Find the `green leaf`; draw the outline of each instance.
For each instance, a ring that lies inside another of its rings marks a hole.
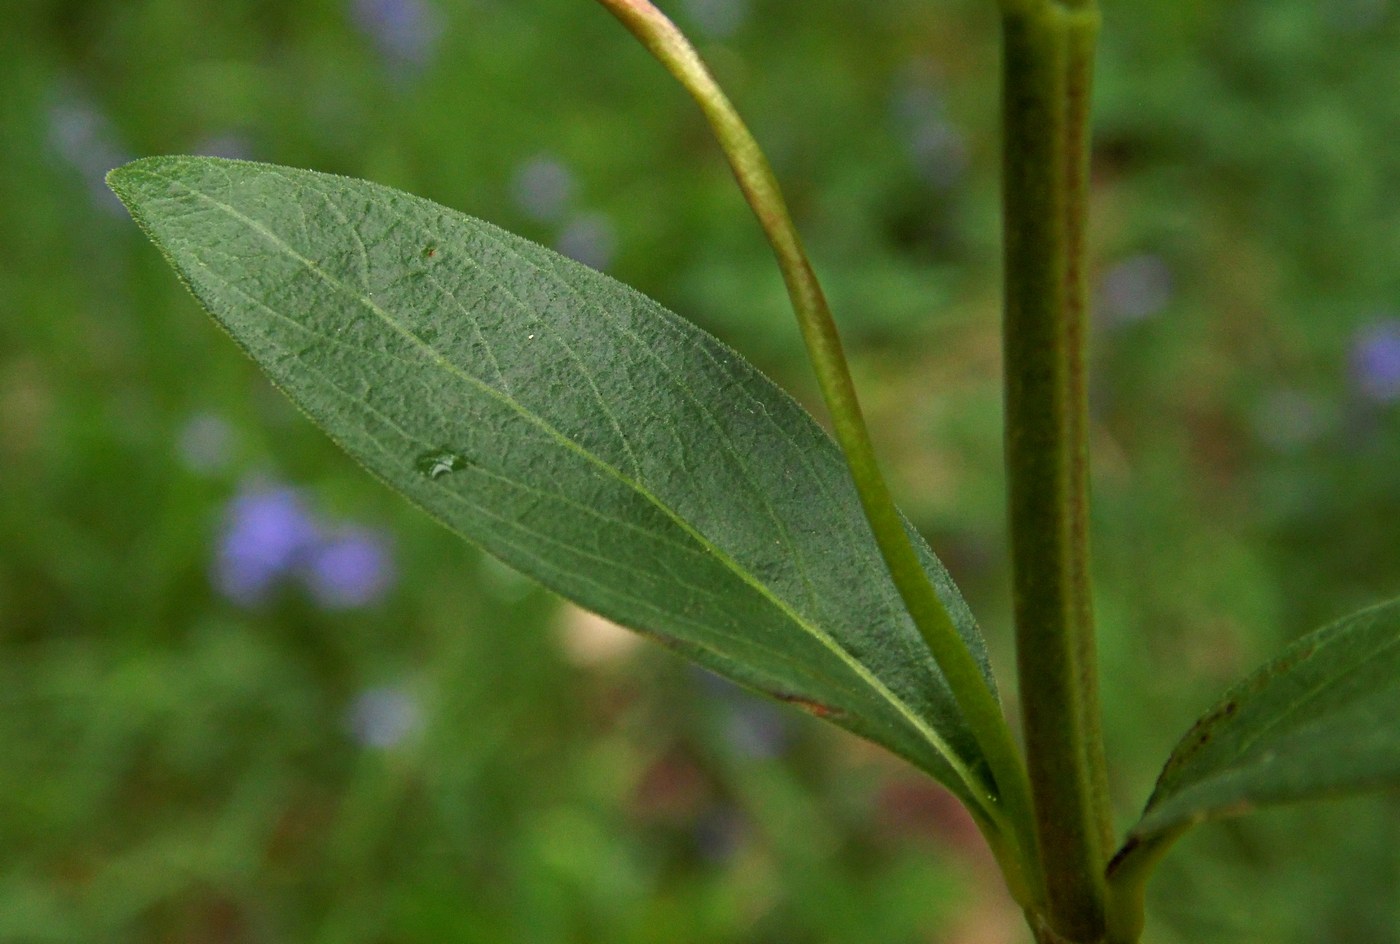
[[[1400,599],[1352,615],[1293,643],[1280,657],[1236,686],[1194,726],[1173,752],[1137,825],[1130,834],[1129,849],[1207,819],[1245,813],[1259,806],[1400,785]]]
[[[108,182],[203,305],[287,394],[367,469],[451,528],[570,600],[658,638],[701,664],[883,744],[944,782],[974,808],[987,812],[990,778],[952,696],[895,594],[836,446],[795,402],[722,343],[614,280],[492,226],[420,198],[374,184],[301,170],[209,158],[165,157],[140,160],[112,172]],[[920,540],[920,553],[943,599],[992,685],[976,624],[944,569]]]

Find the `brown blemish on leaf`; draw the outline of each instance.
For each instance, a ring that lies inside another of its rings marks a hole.
[[[1318,644],[1314,643],[1287,654],[1261,669],[1230,692],[1226,699],[1193,726],[1163,769],[1155,785],[1153,796],[1148,805],[1149,809],[1165,783],[1212,740],[1216,727],[1236,715],[1242,704],[1276,679],[1288,673],[1311,658],[1317,652]]]
[[[1158,780],[1158,788],[1174,772],[1209,743],[1213,737],[1215,726],[1235,715],[1240,707],[1237,698],[1229,698],[1196,723],[1183,740],[1182,745],[1173,755],[1163,770]]]
[[[819,718],[828,719],[839,718],[845,714],[842,710],[808,699],[790,693],[776,692],[771,692],[772,696],[779,700],[793,705]]]

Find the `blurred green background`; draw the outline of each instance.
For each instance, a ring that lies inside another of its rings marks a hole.
[[[815,399],[777,276],[696,111],[616,23],[589,0],[4,0],[0,56],[0,942],[316,942],[322,944],[685,942],[998,944],[1026,939],[975,833],[944,792],[872,746],[744,694],[586,618],[458,541],[369,479],[290,407],[207,320],[100,183],[105,170],[136,155],[194,151],[366,176],[487,218],[612,272],[732,342],[810,404]],[[1400,591],[1400,5],[1386,0],[1105,0],[1093,220],[1095,529],[1106,715],[1120,823],[1129,825],[1170,746],[1225,686],[1304,630]],[[995,24],[990,0],[674,0],[664,6],[693,34],[771,154],[837,309],[900,499],[964,586],[1010,687],[998,381]],[[1151,942],[1400,942],[1400,804],[1393,795],[1280,811],[1200,829],[1166,860],[1152,893]]]

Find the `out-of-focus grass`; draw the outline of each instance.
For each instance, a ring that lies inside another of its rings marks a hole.
[[[637,942],[1013,941],[1022,935],[972,834],[944,794],[873,748],[702,678],[660,650],[617,645],[381,490],[307,425],[209,323],[99,185],[110,165],[144,153],[210,151],[369,177],[455,206],[586,258],[725,336],[809,401],[812,394],[777,278],[695,110],[597,6],[582,0],[327,0],[209,5],[19,0],[0,32],[0,908],[0,941]],[[1381,0],[1106,1],[1095,181],[1095,526],[1107,720],[1123,823],[1143,803],[1158,761],[1215,693],[1287,639],[1351,608],[1400,591],[1400,319],[1400,12]],[[901,497],[974,599],[1009,687],[999,436],[994,22],[984,1],[690,0],[673,4],[770,150],[856,352],[856,368]],[[1400,820],[1392,797],[1284,812],[1203,829],[1168,860],[1154,892],[1153,941],[1400,942]]]

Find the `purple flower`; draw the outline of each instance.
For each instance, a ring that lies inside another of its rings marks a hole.
[[[785,753],[791,741],[791,733],[788,720],[777,706],[741,692],[731,706],[726,726],[727,738],[734,749],[742,756],[758,760],[774,759]]]
[[[751,759],[772,759],[785,753],[792,740],[790,721],[784,709],[770,701],[753,694],[736,684],[708,670],[696,668],[693,674],[704,691],[723,703],[725,736],[730,745],[738,754]]]
[[[103,209],[124,215],[124,209],[113,193],[105,185],[105,176],[108,171],[130,160],[130,156],[117,144],[110,122],[95,106],[85,100],[73,98],[58,102],[49,111],[49,141],[51,148],[83,177],[93,198]]]
[[[614,253],[616,241],[614,229],[609,219],[601,214],[590,214],[578,217],[566,225],[557,238],[555,247],[558,252],[596,270],[605,270],[611,261]]]
[[[299,494],[287,485],[265,484],[245,490],[230,503],[224,528],[219,540],[214,572],[215,584],[233,602],[248,606],[260,603],[282,582],[294,573],[319,538],[319,528],[309,514]]]
[[[697,818],[693,833],[696,850],[701,858],[713,864],[721,864],[731,859],[742,847],[747,837],[748,825],[743,815],[737,810],[728,806],[718,806],[705,811]]]
[[[393,564],[386,542],[380,534],[369,529],[356,527],[325,536],[311,548],[305,564],[304,576],[309,592],[316,602],[326,609],[345,609],[365,606],[381,598],[391,585],[395,576]]]
[[[1127,258],[1107,270],[1099,287],[1099,302],[1107,318],[1115,324],[1128,324],[1150,318],[1168,306],[1176,289],[1176,283],[1172,276],[1172,271],[1161,256],[1143,254]]]
[[[1351,369],[1353,380],[1366,398],[1379,403],[1391,403],[1400,400],[1400,319],[1388,318],[1360,330],[1353,339],[1351,354]]]
[[[363,527],[328,527],[311,514],[298,490],[280,483],[263,483],[246,488],[230,502],[216,552],[213,580],[221,593],[242,606],[259,605],[282,586],[299,582],[320,607],[336,610],[365,606],[383,597],[396,576],[387,543],[381,534]]]
[[[716,39],[724,39],[733,35],[743,24],[748,17],[750,4],[749,0],[685,0],[685,10],[705,34]]]
[[[958,129],[948,121],[932,118],[921,123],[910,132],[909,146],[911,155],[925,180],[933,186],[944,189],[951,189],[963,177],[969,162],[966,143]]]
[[[536,156],[525,163],[517,170],[512,183],[512,193],[517,204],[528,216],[538,221],[556,221],[566,213],[574,193],[574,178],[567,166],[558,160],[547,156]]]
[[[956,186],[963,177],[969,164],[968,148],[964,136],[948,117],[946,101],[932,75],[934,68],[928,62],[916,61],[909,65],[893,91],[891,105],[891,117],[915,167],[926,183],[935,188],[946,190]]]
[[[1173,273],[1163,257],[1150,254],[1140,254],[1120,261],[1106,272],[1099,287],[1100,302],[1105,316],[1112,322],[1123,324],[1141,321],[1160,313],[1171,302],[1175,289]]]
[[[394,686],[379,686],[365,689],[358,694],[347,710],[345,724],[352,738],[362,746],[380,749],[394,748],[421,726],[421,711],[417,700],[405,688]]]
[[[352,0],[352,15],[358,27],[373,40],[383,58],[392,66],[421,66],[427,62],[441,32],[441,25],[437,12],[423,0]]]

